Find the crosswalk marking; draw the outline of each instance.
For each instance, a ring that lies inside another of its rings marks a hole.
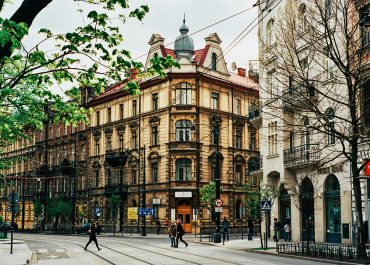
[[[64,249],[55,249],[55,252],[59,253],[66,252],[66,250]]]
[[[40,249],[39,248],[38,253],[46,253],[49,251],[46,249]]]

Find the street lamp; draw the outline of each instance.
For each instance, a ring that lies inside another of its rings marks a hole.
[[[212,135],[215,138],[214,141],[216,144],[216,169],[214,174],[215,182],[215,199],[218,200],[220,199],[220,182],[221,178],[220,169],[220,162],[219,141],[220,143],[219,134],[221,118],[217,115],[215,115],[213,120],[215,124],[215,126],[211,126],[207,124],[196,124],[192,125],[191,130],[194,131],[196,130],[195,125],[199,125],[197,126],[203,125],[207,126],[211,129]],[[215,212],[216,222],[216,231],[213,236],[214,242],[215,243],[221,243],[220,222],[220,212]]]

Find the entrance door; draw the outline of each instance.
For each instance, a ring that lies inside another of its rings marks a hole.
[[[183,225],[185,232],[190,233],[191,233],[192,228],[191,225],[191,213],[192,211],[191,206],[181,205],[183,206],[178,206],[177,211],[177,215],[178,219],[181,219],[183,223]]]

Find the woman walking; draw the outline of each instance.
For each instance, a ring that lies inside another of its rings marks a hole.
[[[185,233],[184,229],[182,225],[182,221],[179,219],[177,222],[177,228],[176,245],[175,247],[177,248],[178,246],[178,242],[179,240],[185,244],[185,247],[189,246],[187,245],[189,244],[182,239],[182,238]]]
[[[97,223],[95,222],[91,225],[93,226],[89,229],[90,235],[89,240],[84,249],[86,252],[87,250],[87,248],[89,244],[93,241],[94,241],[99,252],[102,249],[100,248],[99,248],[96,236],[97,232]]]

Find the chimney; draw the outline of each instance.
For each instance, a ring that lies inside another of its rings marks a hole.
[[[131,80],[135,79],[138,73],[139,73],[137,69],[135,68],[131,68],[129,72],[130,76],[130,80]]]
[[[246,77],[246,69],[242,68],[238,67],[240,68],[237,68],[238,72],[238,75],[241,76]]]

